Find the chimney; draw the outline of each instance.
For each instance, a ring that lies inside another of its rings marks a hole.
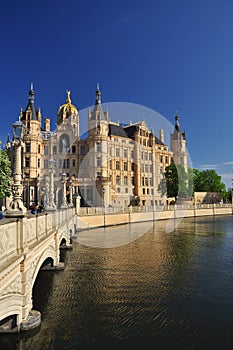
[[[50,132],[50,119],[49,118],[45,118],[44,121],[44,128],[46,132]]]
[[[159,132],[160,141],[164,144],[164,130],[162,129],[160,129]]]

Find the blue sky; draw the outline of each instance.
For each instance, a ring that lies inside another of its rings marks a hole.
[[[41,107],[42,117],[51,117],[54,127],[59,106],[65,102],[67,89],[71,90],[72,102],[81,110],[93,104],[96,86],[100,82],[103,102],[123,102],[141,105],[156,111],[173,124],[176,110],[180,117],[181,128],[186,131],[188,148],[193,166],[200,169],[213,168],[220,174],[227,187],[231,186],[233,163],[232,141],[233,97],[233,4],[232,0],[205,0],[201,1],[177,0],[114,1],[74,0],[66,1],[60,0],[40,1],[36,2],[23,0],[21,1],[5,1],[1,4],[0,19],[1,61],[0,98],[0,117],[1,123],[0,138],[4,144],[13,122],[18,118],[20,108],[26,108],[30,83],[34,83],[36,108]],[[116,119],[127,122],[128,117],[122,113]],[[156,119],[154,125],[147,124],[158,134]]]

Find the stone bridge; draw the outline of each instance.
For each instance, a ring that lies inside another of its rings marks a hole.
[[[33,309],[32,293],[34,284],[39,271],[42,267],[46,268],[57,269],[62,268],[60,261],[60,247],[69,247],[71,242],[71,236],[76,232],[77,218],[75,214],[75,208],[68,208],[63,210],[28,216],[20,219],[3,219],[0,225],[0,332],[16,332],[32,328],[40,324],[40,313]]]

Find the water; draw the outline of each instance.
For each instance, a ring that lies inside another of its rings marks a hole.
[[[232,349],[233,345],[233,217],[227,217],[184,219],[172,233],[165,233],[166,221],[160,221],[152,228],[152,223],[127,225],[106,229],[107,236],[116,235],[124,230],[126,234],[148,225],[147,233],[126,245],[110,248],[95,248],[73,241],[73,251],[63,251],[66,266],[64,271],[51,272],[45,271],[39,273],[34,290],[34,308],[42,312],[42,325],[35,335],[27,334],[20,338],[12,336],[0,337],[0,349],[31,349],[35,350],[66,349],[95,349],[100,347],[110,349]],[[88,234],[92,235],[98,232],[90,230]],[[80,241],[85,233],[80,234]]]

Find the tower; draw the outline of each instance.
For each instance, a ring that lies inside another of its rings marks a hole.
[[[28,99],[28,103],[24,112],[21,108],[20,115],[20,120],[24,123],[25,127],[25,134],[23,137],[24,144],[23,157],[23,179],[24,191],[23,196],[24,202],[28,208],[34,203],[38,203],[39,199],[40,176],[42,159],[43,155],[41,132],[41,116],[40,107],[37,112],[34,101],[34,90],[32,82],[31,84]]]
[[[173,159],[175,164],[179,164],[184,166],[185,171],[188,172],[188,154],[186,150],[186,136],[185,132],[181,132],[180,128],[179,119],[178,113],[176,111],[175,120],[175,125],[174,132],[170,134],[170,140],[171,150],[173,153]]]
[[[109,203],[110,193],[109,170],[109,127],[108,112],[103,112],[101,101],[101,93],[100,88],[98,83],[97,85],[95,97],[95,104],[92,111],[90,109],[88,112],[88,146],[89,150],[88,161],[91,167],[89,170],[89,178],[96,178],[96,187],[97,193],[93,194],[93,200],[98,204],[101,199],[102,203]]]

